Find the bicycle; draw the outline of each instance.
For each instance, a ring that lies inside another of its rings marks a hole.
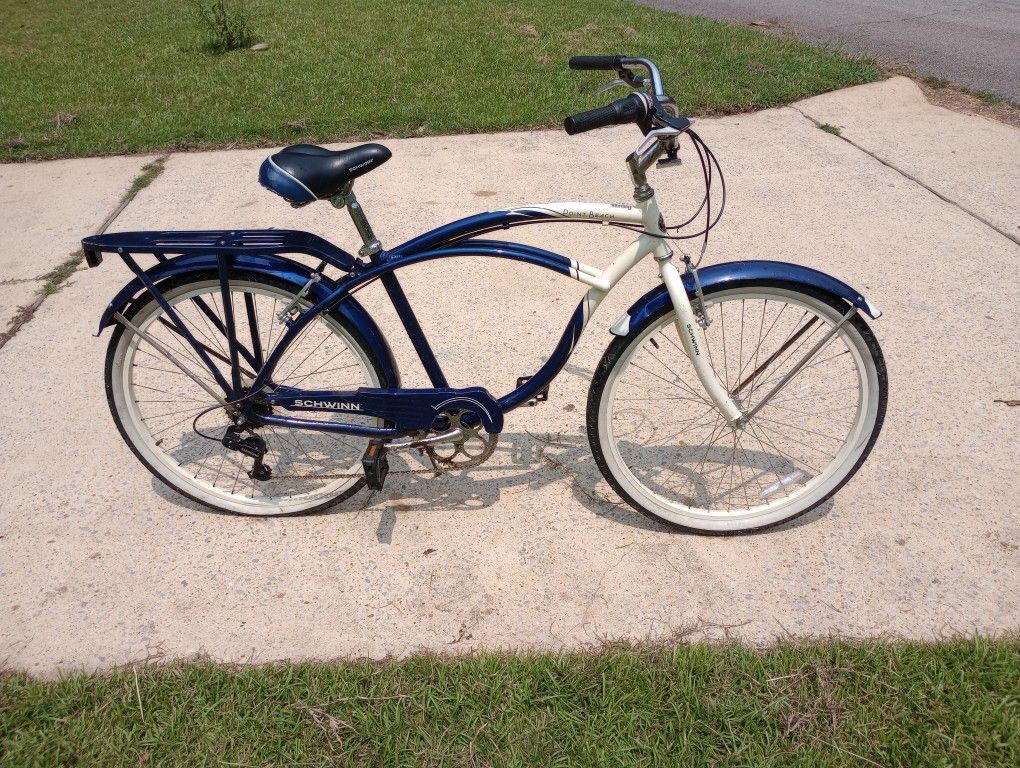
[[[354,180],[384,163],[392,153],[377,143],[337,151],[295,144],[265,159],[259,182],[297,207],[322,199],[349,213],[363,243],[356,256],[311,233],[276,229],[124,233],[87,237],[81,242],[89,267],[99,266],[105,253],[119,254],[135,276],[114,298],[100,320],[99,331],[114,325],[104,368],[108,400],[117,428],[138,459],[159,479],[186,497],[218,510],[255,515],[309,513],[332,505],[367,487],[382,489],[392,450],[419,451],[437,472],[475,467],[491,456],[508,411],[542,402],[600,302],[628,271],[651,255],[663,282],[640,298],[611,327],[613,338],[596,369],[588,395],[586,424],[591,450],[606,481],[632,507],[671,526],[707,533],[732,533],[777,525],[803,514],[833,495],[862,465],[879,435],[887,403],[887,374],[880,346],[862,315],[881,315],[859,292],[829,274],[773,260],[701,265],[684,252],[677,260],[670,243],[702,237],[701,256],[725,205],[725,183],[715,156],[665,92],[657,65],[641,57],[578,56],[569,61],[571,69],[611,71],[633,93],[602,107],[570,116],[563,124],[569,134],[634,122],[643,138],[626,160],[634,187],[634,204],[551,203],[482,213],[447,224],[391,249],[383,249],[353,191]],[[431,260],[467,256],[511,259],[561,274],[588,287],[545,365],[498,399],[482,386],[450,387],[394,271]],[[637,238],[603,270],[536,247],[484,238],[499,229],[551,222],[588,222],[634,230]],[[680,225],[666,226],[646,173],[680,164],[681,139],[688,139],[703,173],[706,193],[696,213]],[[353,294],[375,280],[382,284],[433,386],[404,389],[384,334]],[[143,270],[135,255],[154,255],[156,264]],[[287,255],[314,257],[315,268]]]

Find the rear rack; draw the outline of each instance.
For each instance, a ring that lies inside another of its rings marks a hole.
[[[348,272],[359,262],[356,258],[323,238],[308,232],[289,230],[262,229],[258,230],[156,231],[130,232],[96,235],[82,239],[82,248],[88,267],[97,267],[102,261],[104,253],[130,254],[151,253],[162,261],[169,255],[202,254],[225,255],[273,255],[281,253],[306,254]]]

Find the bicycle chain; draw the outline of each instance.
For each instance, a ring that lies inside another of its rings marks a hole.
[[[464,434],[459,441],[451,441],[450,445],[456,446],[452,456],[448,457],[441,456],[430,446],[418,447],[419,455],[428,455],[433,468],[392,470],[387,474],[431,474],[437,477],[447,472],[475,467],[485,462],[492,454],[498,441],[498,435],[486,433],[479,423],[470,427],[461,420],[470,412],[465,409],[446,413],[452,426],[464,430]],[[308,480],[331,479],[349,479],[365,476],[361,473],[339,473],[303,476],[285,475],[270,478],[270,480],[282,480],[293,479]],[[484,444],[481,453],[475,456],[468,453],[463,446],[471,439],[481,440]],[[460,455],[466,456],[467,460],[457,461]]]
[[[471,468],[477,464],[443,467],[438,465],[431,468],[396,470],[389,470],[388,475],[407,474],[431,474],[438,477],[443,474],[458,470]],[[356,472],[354,473],[340,473],[313,475],[304,475],[300,476],[290,475],[272,476],[269,481],[294,479],[299,480],[346,479],[364,477],[364,472]]]

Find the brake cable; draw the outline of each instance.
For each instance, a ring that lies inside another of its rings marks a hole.
[[[694,266],[696,269],[707,249],[708,233],[719,222],[725,208],[726,198],[725,179],[718,161],[714,154],[704,141],[692,130],[688,129],[685,133],[689,135],[702,167],[705,190],[705,194],[697,211],[686,221],[677,225],[663,226],[663,231],[678,231],[687,226],[704,210],[706,218],[704,228],[694,233],[669,235],[649,231],[637,225],[609,222],[609,225],[668,241],[679,241],[702,237],[703,241],[700,254]],[[713,219],[711,207],[711,188],[717,172],[720,188],[720,206]]]

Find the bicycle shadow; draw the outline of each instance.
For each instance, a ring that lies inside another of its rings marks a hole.
[[[479,467],[434,477],[430,474],[394,475],[387,483],[387,492],[403,513],[436,510],[483,510],[512,495],[541,493],[553,485],[566,483],[574,499],[587,510],[596,516],[636,528],[653,531],[667,530],[664,526],[634,510],[624,502],[606,485],[590,451],[585,435],[524,432],[502,433],[495,452],[486,464]],[[412,457],[405,457],[408,468],[418,469],[429,466]],[[370,503],[378,498],[374,493]]]
[[[559,483],[566,483],[574,500],[595,516],[636,529],[654,532],[677,532],[671,528],[635,510],[617,496],[604,480],[591,453],[585,434],[523,432],[502,433],[494,454],[486,463],[478,467],[435,475],[426,460],[415,453],[395,453],[391,455],[391,471],[384,491],[360,492],[349,499],[316,514],[341,514],[365,510],[381,512],[376,537],[381,544],[390,544],[399,517],[430,512],[483,511],[514,495],[540,493]],[[153,476],[153,489],[164,500],[191,510],[221,514],[182,496]],[[753,535],[777,533],[812,523],[828,514],[834,504],[830,499],[809,513],[789,522]]]

